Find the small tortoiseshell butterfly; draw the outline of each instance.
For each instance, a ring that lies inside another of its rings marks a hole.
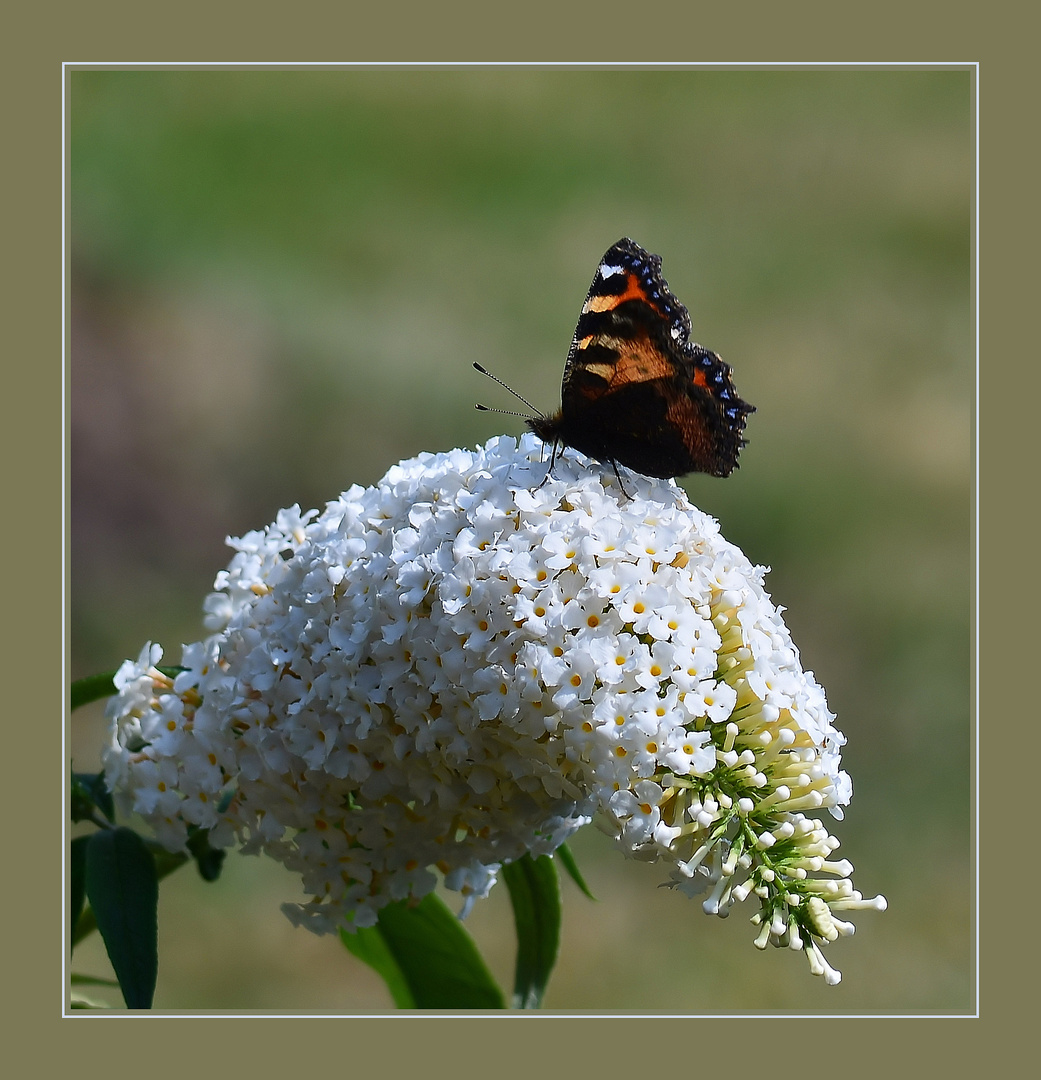
[[[733,384],[730,367],[715,353],[689,340],[692,327],[687,310],[671,292],[661,273],[661,259],[625,237],[612,246],[601,259],[582,309],[563,372],[561,409],[553,415],[528,418],[527,424],[543,441],[568,445],[602,462],[619,463],[649,476],[668,478],[696,471],[726,478],[736,466],[747,416],[756,409],[741,399]]]

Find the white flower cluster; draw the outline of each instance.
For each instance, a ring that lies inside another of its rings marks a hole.
[[[837,981],[817,946],[853,929],[831,911],[870,904],[851,889],[849,864],[830,859],[837,843],[808,812],[827,807],[838,817],[852,789],[838,762],[842,739],[812,674],[803,671],[783,620],[763,589],[763,576],[675,484],[626,473],[624,494],[612,476],[567,450],[548,477],[539,440],[527,436],[402,462],[372,488],[353,487],[319,513],[284,510],[269,528],[229,542],[238,550],[206,605],[212,637],[184,648],[181,672],[164,676],[155,644],[121,667],[109,711],[112,739],[105,756],[106,780],[124,808],[146,815],[166,847],[183,848],[191,826],[211,829],[211,843],[269,853],[301,875],[309,902],[286,906],[287,914],[318,932],[371,925],[385,903],[430,892],[438,879],[472,900],[488,893],[503,862],[551,852],[595,815],[631,857],[669,861],[674,883],[689,892],[709,888],[706,910],[722,913],[752,892],[760,899],[760,938],[807,950],[813,970]]]

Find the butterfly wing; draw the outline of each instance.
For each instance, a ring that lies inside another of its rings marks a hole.
[[[670,477],[696,470],[725,477],[736,467],[746,416],[755,409],[736,394],[729,367],[716,354],[690,341],[691,326],[688,312],[669,289],[661,273],[661,259],[625,237],[604,253],[582,308],[564,370],[561,411],[534,429],[545,438],[556,438],[602,461],[615,461],[651,476]]]

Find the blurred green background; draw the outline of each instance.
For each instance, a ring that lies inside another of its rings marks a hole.
[[[972,103],[968,70],[375,69],[83,71],[71,73],[71,675],[112,668],[152,638],[176,661],[180,643],[202,637],[201,602],[229,555],[223,537],[265,525],[283,505],[320,506],[352,483],[372,483],[397,459],[522,430],[520,420],[474,412],[474,400],[511,409],[507,395],[470,368],[477,359],[545,410],[557,405],[562,366],[584,295],[602,251],[624,234],[660,255],[669,285],[690,310],[696,338],[732,364],[739,393],[756,405],[739,471],[727,480],[686,477],[691,496],[753,560],[773,567],[767,583],[849,739],[844,758],[856,795],[837,831],[861,892],[888,896],[889,912],[858,916],[858,933],[828,950],[845,981],[828,989],[796,954],[753,949],[748,903],[723,922],[659,884],[664,870],[627,862],[591,827],[572,844],[599,902],[592,905],[565,881],[564,945],[546,1008],[699,1013],[771,1010],[818,1013],[963,1011],[973,1007],[970,672],[970,461],[974,355],[971,299]],[[216,887],[186,869],[162,885],[158,1008],[383,1011],[391,1007],[381,983],[334,941],[291,928],[277,904],[298,897],[294,878],[270,861],[233,856]],[[504,986],[512,985],[513,926],[501,884],[467,922]],[[95,768],[101,736],[99,707],[72,718],[74,766]],[[76,950],[76,971],[109,971],[98,941]]]

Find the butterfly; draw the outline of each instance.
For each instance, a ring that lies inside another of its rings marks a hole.
[[[625,237],[609,248],[599,263],[581,312],[564,368],[560,409],[551,415],[526,418],[529,428],[544,441],[570,446],[604,463],[619,464],[653,477],[668,478],[696,471],[726,478],[736,466],[747,418],[756,409],[737,394],[729,366],[715,353],[690,340],[691,326],[688,311],[669,289],[661,273],[661,258]]]

